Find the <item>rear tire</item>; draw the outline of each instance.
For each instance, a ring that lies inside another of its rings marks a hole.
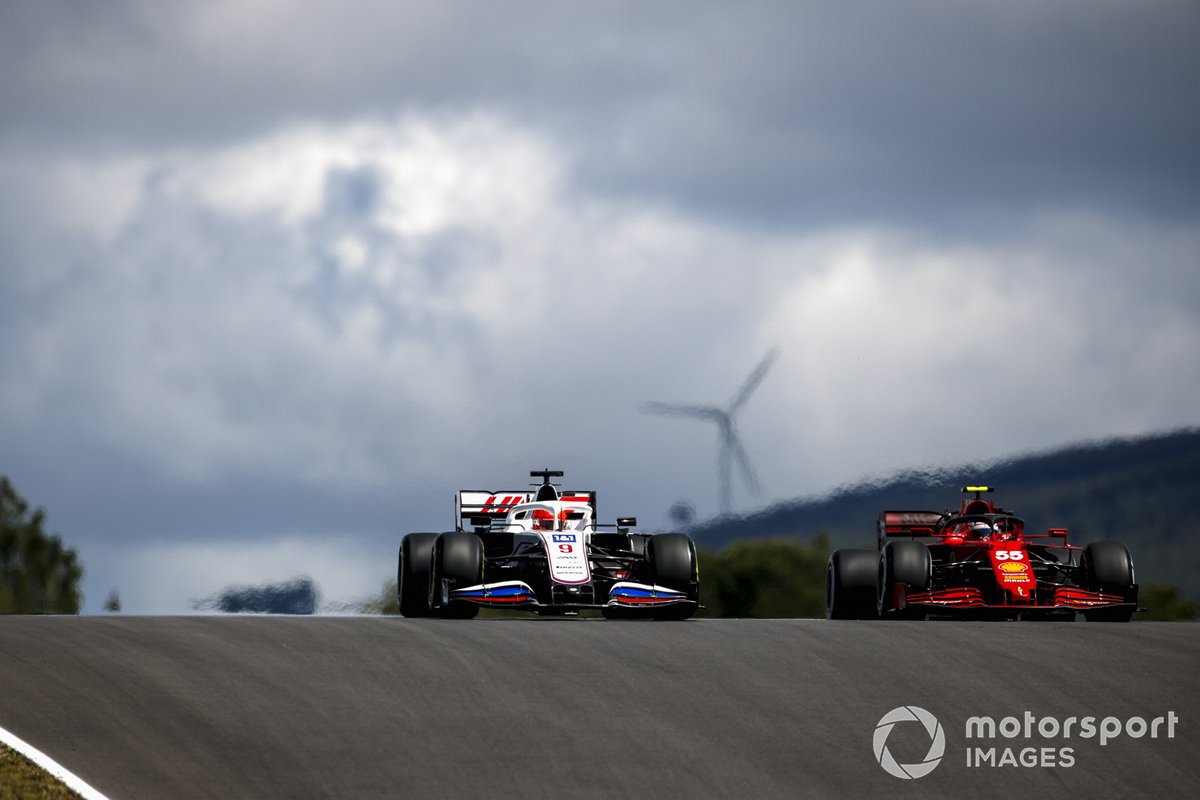
[[[1133,606],[1101,608],[1085,611],[1084,616],[1087,621],[1127,622],[1131,619],[1137,600],[1137,589],[1132,559],[1126,547],[1118,541],[1103,541],[1089,544],[1085,549],[1081,562],[1088,589],[1121,596]]]
[[[826,580],[826,618],[831,619],[877,619],[876,598],[876,586],[879,558],[875,551],[863,549],[843,549],[834,552],[829,559]]]
[[[932,560],[928,547],[917,541],[890,541],[880,555],[878,564],[877,609],[880,618],[907,619],[923,619],[923,612],[897,607],[895,601],[895,588],[902,585],[908,590],[920,592],[928,590],[932,573]]]
[[[443,606],[434,606],[441,599],[435,596],[440,591],[443,580],[449,580],[451,588],[461,588],[483,582],[484,547],[481,538],[474,533],[452,532],[442,534],[436,538],[433,550],[432,569],[430,585],[430,606],[441,617],[456,619],[468,619],[476,617],[479,612],[479,605],[465,601],[455,601]]]
[[[434,544],[439,534],[433,533],[409,533],[402,541],[398,561],[397,588],[400,614],[406,617],[425,617],[430,615],[429,599],[430,595],[431,569]]]

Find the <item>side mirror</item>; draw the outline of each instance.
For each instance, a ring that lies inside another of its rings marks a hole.
[[[637,517],[617,517],[616,524],[620,527],[632,527],[637,525]]]
[[[475,515],[470,518],[471,525],[477,529],[490,529],[492,522],[492,518],[487,515]]]

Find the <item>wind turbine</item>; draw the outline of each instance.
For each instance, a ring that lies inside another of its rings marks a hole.
[[[643,403],[643,410],[648,413],[710,421],[717,425],[719,435],[718,450],[719,504],[721,515],[729,515],[732,505],[732,475],[734,462],[738,466],[747,489],[756,497],[760,489],[759,479],[737,434],[735,415],[765,378],[778,354],[778,348],[772,348],[748,376],[726,407],[656,402]]]

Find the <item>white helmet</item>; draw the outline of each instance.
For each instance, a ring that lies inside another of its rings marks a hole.
[[[972,537],[981,540],[990,540],[994,532],[992,526],[984,522],[974,522],[970,524],[969,532]]]

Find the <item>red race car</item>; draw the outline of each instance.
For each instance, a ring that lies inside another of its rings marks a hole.
[[[878,524],[878,550],[844,549],[834,552],[828,564],[826,598],[828,619],[922,619],[926,616],[1073,620],[1079,612],[1089,621],[1128,621],[1137,607],[1138,590],[1131,557],[1124,545],[1115,541],[1099,541],[1083,547],[1068,544],[1067,528],[1051,528],[1045,533],[1026,533],[1024,521],[983,496],[994,491],[986,486],[967,486],[962,491],[974,497],[963,500],[959,513],[891,510],[881,513]]]

